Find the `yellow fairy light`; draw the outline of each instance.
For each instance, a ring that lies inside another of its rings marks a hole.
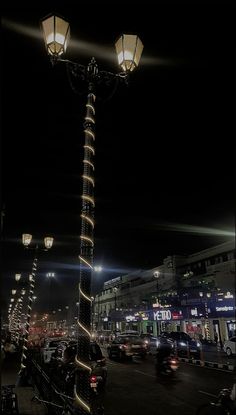
[[[94,119],[91,117],[87,117],[86,115],[85,120],[89,121],[93,123],[95,123]]]
[[[91,333],[78,321],[78,325],[87,333],[89,337],[91,337]]]
[[[92,269],[93,268],[92,265],[81,256],[79,256],[79,259]]]
[[[75,401],[80,405],[89,413],[91,412],[91,408],[79,397],[76,391],[76,385],[74,388]]]
[[[91,243],[92,246],[94,246],[94,243],[92,239],[83,235],[80,236],[81,239],[90,243]]]
[[[79,286],[79,290],[81,294],[81,295],[89,301],[92,302],[91,298],[90,298],[84,293],[80,287]]]
[[[78,357],[75,357],[75,360],[76,364],[77,364],[86,369],[91,373],[92,371],[91,367],[88,366],[81,361],[76,358]]]
[[[93,147],[88,145],[84,145],[84,148],[86,148],[92,152],[94,156],[95,152],[95,151]]]
[[[88,104],[86,104],[86,107],[91,109],[93,112],[93,114],[95,114],[95,110],[93,106],[94,105]]]
[[[94,224],[93,220],[89,217],[85,215],[82,214],[81,217],[85,220],[89,222],[94,229]]]
[[[94,182],[94,181],[91,177],[86,175],[82,175],[83,179],[85,179],[92,183],[93,187],[95,185]]]
[[[85,129],[84,131],[85,133],[90,135],[90,137],[91,135],[94,141],[95,139],[95,135],[91,130]]]
[[[95,170],[94,165],[88,160],[84,159],[83,162],[83,163],[87,164],[91,166],[93,170]]]
[[[95,205],[95,203],[93,198],[91,197],[86,195],[82,195],[82,199],[89,201],[91,204],[92,202],[93,208]]]

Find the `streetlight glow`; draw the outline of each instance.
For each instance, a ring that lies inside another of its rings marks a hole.
[[[45,237],[44,240],[44,242],[46,249],[50,249],[52,247],[54,238],[50,237]]]
[[[32,238],[32,235],[30,234],[23,234],[22,237],[22,241],[24,246],[28,246],[31,242]]]
[[[21,279],[21,274],[15,274],[15,280],[18,281]]]

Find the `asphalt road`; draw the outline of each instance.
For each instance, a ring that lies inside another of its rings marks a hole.
[[[232,373],[215,369],[210,369],[187,364],[181,363],[177,373],[175,379],[157,378],[154,372],[154,357],[148,356],[145,362],[137,359],[131,362],[120,362],[107,359],[108,375],[105,403],[105,415],[142,415],[146,414],[151,415],[194,415],[198,406],[212,399],[208,394],[217,395],[221,388],[232,388],[234,375]]]
[[[143,361],[137,358],[132,361],[122,362],[107,359],[108,375],[104,406],[105,406],[105,415],[194,415],[198,406],[211,400],[209,395],[217,395],[220,389],[227,387],[231,388],[235,377],[235,373],[214,369],[210,369],[193,365],[181,363],[175,379],[157,378],[154,371],[154,358],[148,355],[147,360]],[[16,375],[19,365],[19,357],[15,356],[3,363],[2,372],[2,384],[15,383]],[[31,411],[30,415],[34,415],[37,413],[31,406]],[[105,348],[103,350],[104,355],[106,355]]]

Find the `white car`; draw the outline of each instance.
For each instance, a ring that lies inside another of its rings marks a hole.
[[[236,354],[236,336],[233,337],[232,336],[229,340],[225,341],[224,346],[223,344],[223,349],[229,357],[230,356],[233,354]]]
[[[50,363],[52,355],[56,350],[59,344],[66,345],[69,343],[65,340],[61,339],[47,339],[44,346],[42,350],[43,362],[46,363]]]

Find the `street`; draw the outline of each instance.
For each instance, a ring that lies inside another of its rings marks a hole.
[[[229,372],[214,369],[210,369],[187,364],[181,363],[175,379],[157,379],[154,372],[154,359],[149,355],[145,361],[137,360],[123,363],[107,360],[108,372],[108,377],[105,403],[106,415],[142,415],[145,413],[149,415],[177,415],[175,414],[188,415],[195,414],[196,408],[200,405],[209,401],[212,398],[204,393],[216,395],[222,388],[231,388],[233,383],[233,374]]]
[[[211,400],[211,395],[217,395],[221,388],[231,388],[235,377],[235,372],[206,368],[184,363],[181,363],[174,379],[169,379],[161,377],[157,378],[154,371],[154,358],[150,355],[143,361],[136,357],[131,361],[120,362],[116,360],[111,360],[107,357],[106,348],[103,346],[103,353],[107,358],[107,362],[108,376],[104,403],[105,411],[105,415],[143,415],[143,413],[148,413],[148,415],[174,415],[178,414],[185,415],[189,415],[194,414],[198,406]],[[14,356],[2,365],[2,384],[15,383],[19,364],[19,356]],[[16,392],[18,396],[26,393],[25,389],[17,388]],[[35,412],[30,415],[35,415],[40,408],[35,405]]]

